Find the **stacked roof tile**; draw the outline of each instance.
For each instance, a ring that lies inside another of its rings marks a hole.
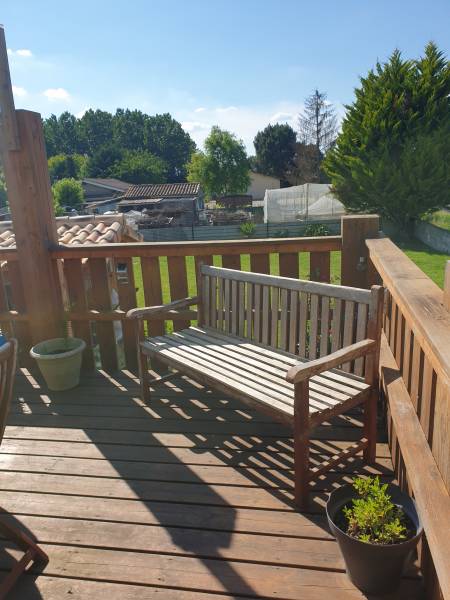
[[[93,217],[87,218],[74,219],[56,218],[59,244],[70,245],[114,243],[122,242],[124,236],[134,239],[140,239],[140,236],[131,230],[122,216],[118,215],[112,219],[111,217],[95,221]],[[15,247],[16,241],[11,222],[0,223],[0,247]]]

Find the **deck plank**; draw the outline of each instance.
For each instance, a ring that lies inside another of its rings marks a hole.
[[[365,598],[348,580],[339,550],[326,525],[323,509],[329,490],[359,473],[378,474],[386,481],[392,477],[389,449],[381,440],[377,447],[377,462],[368,468],[357,457],[341,471],[330,472],[317,483],[309,513],[300,514],[294,509],[292,487],[293,453],[291,431],[221,394],[212,393],[186,378],[177,378],[157,387],[148,406],[139,400],[136,377],[124,371],[114,376],[102,373],[84,378],[80,387],[65,394],[48,392],[33,373],[20,378],[0,453],[0,505],[38,540],[51,559],[40,576],[26,575],[12,594],[11,599],[56,600],[66,596],[78,600],[90,597],[100,600],[213,600],[261,598],[320,600],[331,595],[336,600]],[[312,461],[321,460],[339,451],[359,435],[360,414],[356,411],[316,429],[311,451]],[[395,598],[418,600],[422,591],[413,565]],[[14,551],[0,552],[0,571],[9,568]]]

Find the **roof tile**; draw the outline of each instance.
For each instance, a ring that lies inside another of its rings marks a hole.
[[[117,215],[115,219],[110,217],[102,220],[92,217],[93,221],[89,222],[86,218],[81,218],[77,224],[73,219],[57,218],[57,231],[60,244],[71,245],[110,243],[114,243],[121,242],[123,235],[131,235],[135,232],[131,232],[122,215]],[[6,248],[15,247],[15,235],[11,228],[11,222],[0,223],[0,248]]]
[[[128,188],[123,197],[125,199],[141,199],[164,198],[176,198],[197,196],[200,192],[200,183],[191,183],[184,182],[182,183],[147,184],[132,185]]]

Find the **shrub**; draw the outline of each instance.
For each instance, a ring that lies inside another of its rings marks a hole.
[[[66,178],[58,181],[52,186],[52,190],[55,210],[56,214],[61,214],[66,206],[76,209],[80,207],[83,202],[83,189],[80,182],[72,178]]]
[[[256,228],[255,224],[251,222],[245,222],[240,225],[240,231],[243,235],[247,237],[251,237],[254,235]]]
[[[329,231],[329,230],[326,226],[322,224],[321,224],[314,223],[307,225],[304,231],[304,235],[305,237],[309,237],[328,236],[330,232]]]
[[[403,511],[392,502],[390,497],[387,493],[387,484],[381,485],[379,477],[373,478],[356,478],[352,484],[359,497],[352,500],[352,505],[343,508],[343,513],[347,521],[347,533],[353,537],[367,543],[388,545],[402,542],[408,538],[410,533],[406,525],[406,517]]]

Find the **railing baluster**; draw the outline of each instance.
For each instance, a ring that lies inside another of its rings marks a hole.
[[[260,253],[256,254],[250,254],[250,263],[251,271],[254,272],[266,274],[270,274],[270,255],[265,253],[261,254]]]
[[[122,310],[127,311],[137,306],[133,261],[132,257],[123,259],[116,259],[115,263],[117,288],[119,299],[119,305]],[[137,368],[137,356],[134,324],[127,320],[123,320],[121,324],[122,325],[125,360],[128,369],[134,372]]]
[[[241,265],[240,256],[239,254],[236,254],[232,255],[223,255],[222,258],[222,267],[230,269],[239,270],[241,269]]]
[[[161,277],[159,258],[157,257],[144,257],[140,259],[145,305],[148,306],[157,306],[163,304]],[[152,321],[147,323],[148,334],[156,336],[164,334],[164,322]]]
[[[186,260],[185,256],[168,256],[168,266],[169,278],[171,301],[184,298],[188,296],[187,272],[186,269]],[[173,321],[173,327],[175,331],[189,327],[190,322],[185,320]]]
[[[110,311],[112,303],[111,298],[110,273],[109,271],[113,266],[107,263],[108,259],[96,258],[88,261],[90,271],[92,287],[90,291],[91,300],[93,308],[100,311]],[[116,347],[116,341],[113,323],[98,321],[95,325],[99,344],[102,368],[109,371],[117,370],[118,366]]]
[[[279,252],[279,272],[280,276],[299,279],[299,253],[285,253]]]
[[[66,259],[64,262],[64,271],[69,299],[69,306],[67,307],[70,312],[83,313],[88,310],[88,305],[86,291],[86,286],[87,268],[83,274],[83,267],[81,259]],[[72,321],[72,326],[73,334],[77,337],[84,340],[86,344],[86,349],[83,353],[83,359],[82,366],[84,370],[93,370],[95,366],[93,351],[92,334],[90,322],[86,320],[84,321]]]
[[[13,307],[18,313],[26,313],[26,304],[19,263],[18,261],[8,262],[8,277],[11,288],[11,296]],[[29,366],[34,364],[29,355],[29,350],[32,345],[30,326],[28,322],[14,322],[14,328],[15,334],[18,340],[18,360],[20,366]]]
[[[330,282],[330,252],[310,252],[310,280],[313,281],[328,283]]]

